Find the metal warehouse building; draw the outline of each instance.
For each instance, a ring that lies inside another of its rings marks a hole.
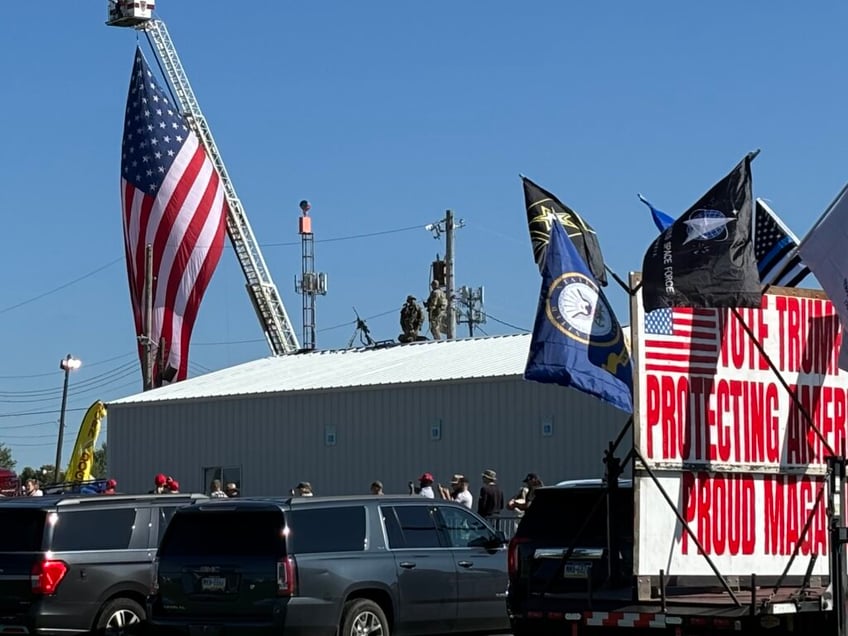
[[[537,472],[547,484],[565,479],[603,476],[602,456],[608,442],[615,439],[627,419],[625,414],[577,390],[525,381],[522,376],[530,341],[528,334],[484,338],[429,342],[379,348],[313,352],[258,360],[111,402],[108,406],[108,465],[123,492],[149,491],[154,474],[162,472],[178,478],[183,491],[206,492],[213,477],[238,482],[243,495],[282,495],[300,481],[310,481],[317,495],[367,493],[371,481],[381,479],[387,493],[406,493],[408,483],[426,470],[446,485],[454,472],[469,476],[475,496],[483,469],[494,469],[508,498],[527,472]]]

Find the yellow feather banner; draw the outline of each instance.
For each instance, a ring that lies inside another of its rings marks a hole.
[[[95,446],[101,427],[101,423],[106,414],[105,404],[101,401],[96,401],[87,410],[82,421],[66,475],[66,481],[80,482],[90,480],[93,467]]]

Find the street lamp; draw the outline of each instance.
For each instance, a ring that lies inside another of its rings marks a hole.
[[[60,465],[62,460],[62,451],[68,388],[70,371],[78,369],[82,362],[69,354],[60,361],[60,367],[64,372],[64,379],[60,415],[59,429],[54,470],[53,482],[58,484],[59,480]]]

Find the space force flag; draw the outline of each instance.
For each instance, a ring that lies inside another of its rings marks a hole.
[[[553,219],[558,219],[572,243],[578,256],[586,263],[591,273],[600,284],[605,286],[607,282],[604,260],[595,230],[574,211],[564,204],[556,197],[527,178],[522,175],[522,179],[528,223],[534,258],[541,271],[544,266],[545,253],[549,243]]]
[[[655,239],[645,254],[642,270],[642,289],[645,312],[670,307],[694,307],[711,308],[734,307],[760,307],[762,294],[752,236],[753,201],[750,165],[755,153],[749,153],[726,177],[717,183],[696,203]]]
[[[549,243],[546,251],[539,302],[524,378],[532,381],[570,386],[595,396],[628,413],[632,413],[632,366],[620,325],[602,290],[558,220],[554,219],[551,226]]]
[[[837,313],[844,333],[848,325],[848,248],[848,185],[846,185],[809,232],[802,240],[799,247],[799,253],[804,263],[814,275],[832,302]],[[844,370],[848,370],[848,349],[844,334],[839,359],[839,367]]]

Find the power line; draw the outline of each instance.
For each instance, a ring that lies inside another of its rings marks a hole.
[[[368,238],[420,229],[424,226],[422,224],[393,229],[360,234],[320,239],[315,239],[315,243],[325,243]],[[259,247],[269,247],[292,246],[301,245],[301,241],[295,241],[293,242],[261,243]]]
[[[56,410],[43,410],[41,411],[15,412],[9,413],[0,413],[0,418],[21,417],[21,416],[36,415],[51,414],[56,413]],[[79,408],[72,408],[66,409],[66,412],[74,412],[85,411],[89,407],[81,407]]]
[[[52,420],[50,421],[45,421],[33,423],[13,425],[8,425],[0,424],[0,431],[12,430],[14,429],[31,428],[48,425],[57,425],[59,420]]]
[[[47,291],[10,306],[0,309],[0,315],[4,314],[58,292],[95,275],[122,261],[125,257],[121,256],[80,276]],[[420,229],[423,225],[414,225],[405,227],[366,233],[321,239],[316,239],[316,242],[326,243],[374,237]],[[293,242],[271,243],[259,243],[260,247],[294,246],[299,245],[300,241]]]
[[[27,375],[7,375],[0,376],[0,380],[10,380],[27,379],[45,377],[54,377],[58,374],[54,371],[50,372]],[[124,354],[103,360],[91,363],[86,362],[84,367],[88,368],[97,366],[123,358],[132,355],[136,355],[133,353],[124,353]]]
[[[190,346],[222,346],[236,344],[245,344],[254,343],[265,342],[265,339],[246,339],[248,340],[225,341],[199,342],[198,343],[192,342]]]
[[[503,325],[517,330],[524,333],[531,333],[528,329],[514,325],[505,321],[499,319],[491,314],[487,312],[487,318],[494,320],[494,321]]]
[[[124,258],[120,257],[81,276],[52,289],[8,307],[0,309],[0,315],[4,314],[20,307],[34,302],[93,276],[102,271],[116,264]]]
[[[332,326],[323,328],[316,330],[319,332],[323,332],[340,328],[345,327],[355,326],[357,322],[356,320],[351,320],[349,321]],[[391,313],[395,313],[400,311],[400,309],[392,309],[365,318],[362,320],[369,320],[381,317],[387,315]]]
[[[73,384],[75,391],[77,392],[107,383],[106,380],[113,378],[118,374],[132,371],[136,365],[136,361],[130,361],[101,374],[93,376],[77,382]],[[4,398],[47,398],[59,396],[62,391],[61,387],[52,387],[28,390],[14,391],[0,391],[0,402]]]

